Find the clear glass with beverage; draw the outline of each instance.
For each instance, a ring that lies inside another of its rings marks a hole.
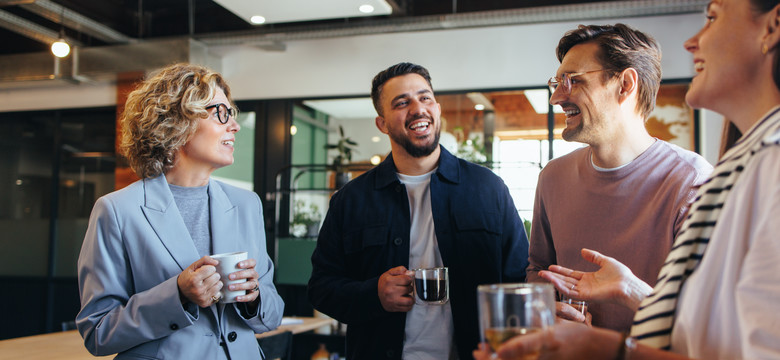
[[[561,293],[559,301],[570,306],[571,306],[584,315],[588,315],[587,314],[588,305],[586,301],[570,298],[562,294]]]
[[[480,330],[483,342],[488,344],[492,356],[496,358],[495,351],[499,346],[513,337],[542,331],[554,324],[555,314],[555,292],[552,284],[530,283],[521,284],[498,284],[478,286],[477,292],[479,312]],[[528,354],[521,359],[525,360],[536,359],[539,354]]]
[[[414,269],[414,278],[413,287],[415,303],[419,305],[441,305],[447,303],[449,299],[448,272],[448,267],[438,267],[434,268]]]

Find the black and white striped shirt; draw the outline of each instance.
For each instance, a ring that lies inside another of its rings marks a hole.
[[[660,272],[658,281],[651,295],[644,300],[635,316],[631,334],[641,343],[661,349],[671,349],[671,332],[674,322],[679,294],[684,282],[696,269],[703,256],[712,236],[726,200],[732,188],[753,156],[764,147],[780,144],[780,106],[771,111],[751,128],[718,163],[709,180],[701,186],[687,218]]]

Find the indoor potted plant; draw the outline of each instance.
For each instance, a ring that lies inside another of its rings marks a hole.
[[[487,159],[485,147],[483,142],[480,136],[472,134],[469,139],[464,140],[459,143],[455,155],[460,158],[475,163],[484,163]],[[462,134],[462,129],[460,133]]]
[[[339,131],[340,137],[336,144],[326,144],[325,147],[328,150],[337,150],[337,155],[333,158],[332,167],[335,172],[335,188],[338,189],[351,179],[347,166],[351,161],[353,149],[356,151],[357,143],[351,139],[345,136],[343,128],[340,124],[339,127]]]
[[[293,212],[293,217],[290,223],[291,231],[292,234],[297,237],[316,237],[318,234],[321,217],[318,205],[311,203],[307,205],[305,201],[299,200],[295,202]]]

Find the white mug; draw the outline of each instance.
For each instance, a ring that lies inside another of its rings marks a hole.
[[[227,303],[236,302],[236,297],[239,296],[246,295],[246,290],[242,290],[230,291],[228,288],[229,285],[247,281],[247,279],[243,279],[229,280],[229,274],[241,270],[237,266],[238,262],[248,259],[248,253],[244,251],[245,252],[236,252],[211,255],[210,257],[220,262],[216,267],[217,271],[220,275],[220,281],[224,284],[220,292],[221,295],[220,302]]]

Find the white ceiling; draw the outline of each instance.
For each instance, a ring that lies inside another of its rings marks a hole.
[[[213,0],[249,23],[252,16],[259,15],[266,19],[266,24],[275,23],[306,21],[339,18],[360,17],[392,14],[392,7],[384,0]],[[371,5],[374,9],[373,13],[363,13],[358,9],[362,5]]]
[[[344,99],[322,100],[307,100],[303,102],[305,105],[339,119],[371,119],[376,118],[377,114],[369,97],[364,98],[352,98]]]

